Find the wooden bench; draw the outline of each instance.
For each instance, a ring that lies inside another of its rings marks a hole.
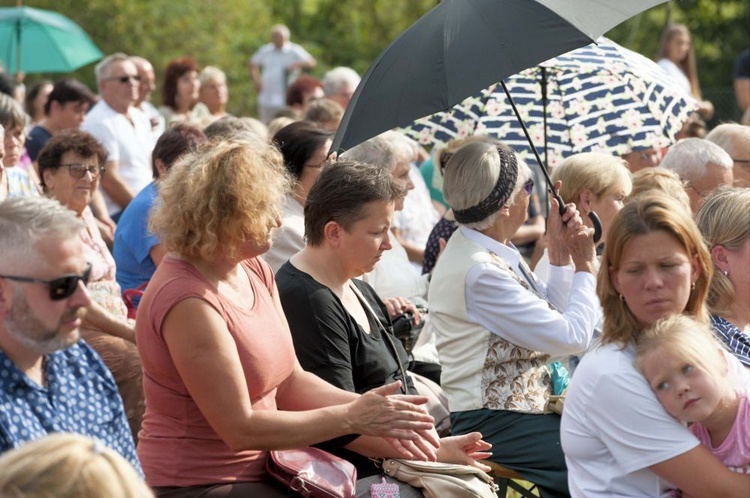
[[[528,490],[515,481],[518,480],[529,482],[523,477],[513,470],[492,461],[486,460],[480,462],[491,468],[490,474],[494,479],[499,488],[497,496],[502,498],[506,497],[508,488],[513,490],[525,498],[537,498],[538,494],[533,493],[536,489],[535,485]]]

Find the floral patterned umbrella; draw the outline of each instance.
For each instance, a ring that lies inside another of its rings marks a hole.
[[[544,158],[545,134],[547,141],[547,165],[552,167],[571,154],[582,152],[601,151],[619,155],[634,150],[665,147],[673,143],[677,134],[691,113],[697,110],[697,104],[691,97],[676,90],[662,69],[652,61],[603,37],[598,42],[569,52],[506,79],[506,85],[537,148]],[[449,110],[420,119],[404,129],[407,134],[425,146],[442,146],[452,139],[481,134],[497,137],[516,150],[523,159],[534,164],[533,153],[500,85],[496,84]],[[543,72],[546,78],[547,96],[546,103],[542,101]]]

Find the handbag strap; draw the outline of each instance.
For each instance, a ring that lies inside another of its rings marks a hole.
[[[370,315],[378,325],[382,335],[385,337],[387,342],[389,343],[400,371],[402,379],[402,385],[401,387],[404,394],[408,394],[407,385],[407,376],[406,371],[401,361],[395,344],[392,338],[372,308],[368,301],[354,283],[350,281],[349,285],[363,306],[366,313]]]

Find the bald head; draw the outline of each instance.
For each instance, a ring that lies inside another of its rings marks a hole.
[[[713,142],[727,152],[732,159],[733,163],[733,176],[735,185],[743,187],[750,187],[750,126],[733,123],[720,124],[715,128],[706,136],[706,140]]]

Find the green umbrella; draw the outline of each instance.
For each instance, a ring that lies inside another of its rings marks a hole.
[[[103,54],[80,27],[68,18],[56,12],[25,7],[15,7],[11,8],[0,8],[0,60],[9,73],[71,72],[80,67],[102,58]]]

